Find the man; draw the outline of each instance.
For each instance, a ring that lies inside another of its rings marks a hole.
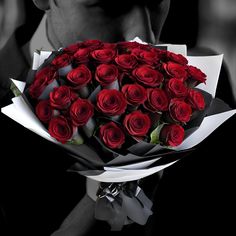
[[[46,11],[48,24],[48,37],[55,49],[75,42],[78,40],[97,38],[103,41],[114,42],[124,40],[130,40],[138,35],[145,41],[156,43],[159,39],[162,27],[168,12],[169,4],[169,0],[165,1],[155,1],[151,0],[145,1],[141,0],[121,1],[112,2],[107,0],[95,0],[89,1],[83,0],[73,1],[75,0],[64,1],[60,0],[54,1],[38,1],[34,1],[39,8]]]
[[[236,34],[235,27],[236,17],[235,13],[236,7],[236,2],[231,0],[227,0],[223,2],[219,0],[214,1],[210,0],[204,1],[199,0],[199,4],[202,10],[200,13],[200,19],[199,24],[200,28],[198,36],[198,44],[201,46],[207,45],[211,45],[211,48],[215,50],[224,52],[224,58],[228,66],[231,82],[232,92],[234,96],[234,100],[236,103],[236,69],[235,65],[236,57],[236,49],[235,44]]]
[[[1,116],[1,124],[4,124],[3,139],[4,156],[0,166],[3,192],[2,201],[7,221],[11,230],[11,234],[36,235],[50,235],[55,231],[66,216],[82,197],[85,192],[85,180],[78,175],[69,174],[65,171],[74,161],[67,156],[62,155],[61,151],[45,141],[11,121]],[[16,43],[14,48],[7,46],[0,54],[0,74],[1,84],[3,88],[1,94],[5,98],[1,101],[7,102],[9,94],[6,79],[10,76],[17,77],[24,74],[26,68],[30,65],[32,53],[35,49],[43,49],[48,50],[66,46],[78,40],[93,39],[99,39],[110,42],[129,40],[138,35],[142,40],[157,44],[169,7],[170,0],[138,0],[124,1],[96,0],[35,0],[35,5],[46,13],[38,29],[30,42],[21,49],[17,48]],[[159,233],[175,231],[179,233],[183,231],[187,232],[187,228],[180,224],[186,220],[190,226],[196,227],[198,218],[193,214],[190,219],[186,214],[193,212],[197,212],[207,206],[203,199],[197,199],[201,196],[202,186],[198,185],[197,178],[203,185],[207,173],[200,178],[195,176],[200,172],[196,169],[201,167],[203,157],[198,153],[202,160],[193,157],[186,162],[182,161],[180,165],[172,167],[163,178],[158,194],[154,214],[145,227],[135,225],[125,226],[124,231],[132,234],[155,235]],[[75,236],[74,231],[79,235],[94,235],[99,232],[105,235],[112,235],[105,224],[91,221],[91,211],[94,203],[86,196],[79,206],[82,218],[79,218],[79,224],[74,224],[72,228],[65,227],[65,222],[60,230],[52,236],[71,235]],[[154,176],[146,186],[153,188],[158,178]],[[204,222],[200,219],[199,229],[203,229]],[[13,59],[19,58],[17,63],[8,59],[12,55]],[[194,183],[193,187],[189,187],[188,178]],[[209,194],[205,184],[202,188]],[[95,223],[94,229],[87,229]],[[206,166],[210,167],[210,161],[206,162]],[[184,193],[190,194],[189,200]],[[28,150],[32,146],[34,150]],[[203,219],[207,218],[202,214]],[[86,224],[90,221],[91,225]],[[5,182],[6,178],[10,180]],[[189,192],[184,187],[188,188]]]
[[[65,171],[73,164],[73,159],[64,155],[53,145],[7,119],[1,113],[1,119],[4,149],[6,154],[1,161],[1,172],[3,199],[1,200],[10,231],[10,235],[14,233],[16,228],[25,235],[49,235],[59,227],[61,222],[79,201],[85,192],[85,178]],[[66,46],[79,40],[92,39],[98,39],[109,42],[130,40],[137,36],[145,41],[154,43],[159,41],[161,30],[168,12],[169,0],[164,1],[144,0],[121,1],[95,0],[34,0],[35,5],[40,9],[45,11],[45,15],[31,40],[20,49],[13,35],[5,47],[0,52],[0,79],[1,89],[0,93],[2,106],[8,103],[12,95],[9,89],[9,77],[25,79],[25,74],[31,65],[33,52],[37,49],[51,50]],[[90,217],[89,212],[94,203],[86,196],[82,203],[84,214],[81,215],[85,221],[80,220],[79,225],[80,235],[84,235],[82,230],[88,226],[86,217]],[[32,146],[35,150],[31,152],[28,148]],[[5,167],[11,165],[11,170]],[[83,207],[87,204],[89,208]]]

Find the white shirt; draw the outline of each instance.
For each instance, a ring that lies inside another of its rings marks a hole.
[[[30,51],[30,54],[33,55],[33,53],[37,50],[51,51],[55,49],[53,47],[51,44],[48,39],[47,32],[47,17],[45,13],[38,27],[30,41],[29,47]]]

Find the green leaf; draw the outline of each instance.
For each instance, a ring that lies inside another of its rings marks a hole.
[[[159,138],[160,132],[162,128],[165,124],[160,124],[162,125],[157,126],[151,133],[150,135],[151,139],[150,143],[155,144],[159,144],[160,142]]]
[[[77,138],[79,139],[73,139],[69,141],[67,141],[67,144],[76,145],[80,145],[84,143],[84,140],[81,138]]]
[[[17,97],[21,95],[22,94],[20,90],[18,89],[14,83],[15,82],[12,82],[10,88],[15,97]]]

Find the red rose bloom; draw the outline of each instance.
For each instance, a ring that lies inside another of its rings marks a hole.
[[[65,143],[72,137],[73,133],[73,128],[69,123],[67,119],[63,116],[60,116],[52,118],[49,124],[48,130],[50,135],[56,139],[58,141],[64,144]]]
[[[204,97],[202,93],[196,90],[192,89],[191,89],[188,94],[187,101],[190,104],[193,109],[198,110],[203,110],[205,107],[205,102]]]
[[[36,73],[35,78],[33,82],[30,86],[29,89],[29,93],[32,98],[36,98],[37,99],[42,93],[46,87],[46,86],[52,82],[56,79],[58,74],[57,73],[52,67],[48,66],[47,66]]]
[[[115,149],[120,148],[125,141],[125,137],[124,133],[121,128],[117,126],[114,122],[110,122],[106,124],[101,126],[99,132],[100,130],[99,135],[100,139],[102,140],[105,145],[112,149]]]
[[[148,64],[151,65],[156,65],[159,61],[158,54],[154,51],[143,51],[141,54],[142,60],[143,62]]]
[[[206,74],[204,73],[198,68],[190,65],[189,67],[188,65],[188,72],[191,78],[192,78],[198,82],[199,83],[205,83],[206,79]]]
[[[158,71],[153,69],[148,66],[144,65],[139,67],[134,70],[133,70],[132,74],[138,83],[140,83],[143,85],[150,87],[156,87],[160,85],[163,82],[164,78],[162,74]]]
[[[93,115],[94,114],[94,110],[93,106],[89,101],[85,99],[81,99],[79,98],[71,105],[70,110],[70,116],[72,120],[73,125],[76,126],[81,126],[85,125],[88,121]]]
[[[164,64],[164,68],[168,75],[171,75],[169,76],[173,77],[183,80],[181,81],[185,81],[187,78],[188,74],[186,70],[187,67],[173,62],[166,62],[168,63]]]
[[[165,145],[174,147],[180,145],[183,141],[185,133],[183,127],[177,124],[168,124],[164,125],[160,132],[159,138],[161,142]]]
[[[147,100],[144,104],[145,108],[152,112],[157,112],[164,111],[168,110],[169,102],[166,92],[164,90],[157,88],[153,89],[147,89]]]
[[[138,84],[127,84],[122,87],[122,92],[124,95],[126,99],[128,104],[135,106],[137,106],[144,103],[147,98],[146,88],[145,90],[145,88]]]
[[[116,51],[112,49],[98,49],[100,50],[96,50],[91,53],[91,55],[94,59],[100,63],[108,63],[112,61],[116,55]]]
[[[36,109],[36,114],[39,119],[44,123],[49,123],[50,119],[51,120],[53,112],[52,108],[51,108],[49,100],[42,100],[37,104]]]
[[[152,49],[149,51],[154,51],[157,55],[158,59],[161,60],[165,61],[167,58],[167,51],[166,50],[162,50],[158,48],[150,48]]]
[[[50,104],[53,108],[60,109],[60,110],[67,109],[71,104],[72,99],[73,101],[73,95],[70,88],[67,86],[64,85],[59,87],[54,88],[52,92],[50,92]]]
[[[115,65],[109,64],[101,64],[96,68],[95,77],[98,82],[103,86],[106,86],[110,84],[116,80],[118,79],[119,73],[118,69]]]
[[[188,60],[182,55],[180,54],[176,54],[172,52],[168,51],[167,50],[167,55],[168,59],[179,64],[184,65],[188,64]]]
[[[66,54],[72,55],[79,49],[80,45],[80,43],[76,43],[71,45],[70,45],[62,50],[64,51],[62,52],[68,53]]]
[[[75,52],[73,56],[76,63],[85,63],[89,62],[90,49],[88,48],[81,48],[79,49]]]
[[[139,43],[135,42],[120,42],[117,44],[117,48],[118,48],[120,53],[125,53],[129,52],[133,49],[139,46]]]
[[[139,44],[139,48],[146,51],[154,51],[152,49],[154,48],[148,44]]]
[[[185,123],[189,121],[191,117],[192,111],[191,106],[185,102],[179,99],[172,99],[170,103],[169,110],[171,118],[176,121],[179,122]]]
[[[169,80],[167,84],[166,88],[168,92],[171,97],[183,98],[187,96],[188,92],[188,88],[186,87],[182,81],[176,78],[173,78]]]
[[[57,74],[56,70],[52,67],[51,66],[47,66],[43,68],[36,73],[34,81],[42,78],[47,78],[47,82],[50,83],[54,80],[56,79]]]
[[[142,112],[138,110],[139,111],[135,111],[125,116],[124,120],[123,122],[124,126],[129,134],[135,137],[141,137],[145,136],[148,132],[151,126],[151,121],[148,115],[143,113]]]
[[[85,86],[89,83],[91,82],[92,78],[92,74],[90,70],[85,65],[81,65],[76,68],[70,71],[67,75],[67,80],[71,83],[73,88],[76,89],[80,89],[80,88]]]
[[[131,55],[134,55],[137,59],[141,59],[141,55],[140,55],[144,50],[141,49],[137,47],[133,49],[132,48]]]
[[[138,60],[143,63],[150,65],[154,65],[158,64],[159,60],[158,55],[155,51],[149,51],[143,50],[136,48],[132,50],[132,55],[135,55]]]
[[[119,91],[115,90],[110,90],[104,89],[100,91],[97,96],[97,106],[100,111],[106,115],[110,116],[114,116],[119,115],[125,112],[127,105],[127,103],[125,99],[123,94]]]
[[[111,49],[116,50],[117,48],[117,44],[115,43],[103,43],[102,48],[105,49]]]
[[[37,99],[41,95],[43,91],[46,87],[48,84],[48,79],[47,77],[45,78],[40,78],[36,80],[30,85],[29,89],[29,93],[31,97]]]
[[[130,70],[134,68],[137,64],[137,60],[135,56],[127,54],[122,54],[124,55],[118,55],[115,59],[115,61],[120,68],[124,70]]]
[[[57,56],[52,60],[51,64],[57,68],[55,69],[59,69],[67,66],[70,64],[71,64],[72,58],[69,54],[65,53],[61,54]]]
[[[83,47],[87,47],[91,49],[92,50],[94,50],[100,48],[102,46],[102,42],[100,40],[96,40],[92,39],[91,40],[87,40],[82,43]]]

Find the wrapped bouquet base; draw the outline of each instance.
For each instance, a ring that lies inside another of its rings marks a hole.
[[[147,197],[143,191],[138,185],[138,181],[133,181],[117,183],[99,183],[96,181],[87,178],[87,192],[88,196],[92,198],[96,202],[95,205],[94,215],[96,219],[106,221],[110,224],[112,230],[121,230],[125,224],[129,224],[134,222],[141,225],[145,225],[149,217],[152,213],[151,209],[152,203]]]
[[[95,218],[107,221],[111,226],[112,230],[121,230],[123,225],[133,222],[144,225],[151,214],[152,203],[138,185],[139,180],[160,171],[172,165],[189,153],[218,127],[236,113],[226,104],[215,96],[223,55],[200,57],[188,57],[184,54],[186,47],[165,45],[167,51],[151,45],[143,44],[139,42],[125,42],[117,44],[108,44],[95,40],[79,43],[55,52],[45,52],[35,53],[33,67],[25,83],[13,79],[13,90],[17,96],[12,99],[12,104],[2,108],[2,112],[20,124],[51,142],[57,144],[69,155],[75,158],[75,163],[70,170],[78,173],[88,178],[89,186],[94,186],[88,189],[88,194],[95,202]],[[173,49],[184,53],[182,55],[169,51]]]

